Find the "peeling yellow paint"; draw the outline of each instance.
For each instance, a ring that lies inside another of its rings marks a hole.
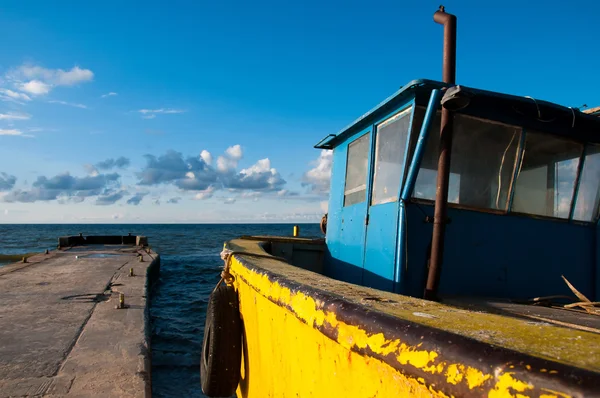
[[[424,349],[421,343],[411,346],[400,340],[387,338],[383,333],[370,333],[358,326],[345,323],[337,319],[336,313],[323,309],[325,304],[302,292],[294,292],[276,282],[271,282],[267,276],[244,266],[233,256],[230,272],[236,276],[234,284],[238,292],[245,331],[245,347],[243,371],[243,379],[238,390],[238,396],[246,398],[257,397],[318,396],[326,397],[337,396],[390,396],[407,395],[419,397],[446,396],[450,394],[441,383],[430,384],[426,377],[413,378],[376,358],[359,354],[355,350],[359,349],[386,357],[392,354],[399,364],[442,377],[451,387],[462,384],[472,390],[489,391],[490,398],[525,396],[534,387],[518,379],[511,373],[490,374],[473,367],[458,363],[450,362],[448,358],[443,358],[443,353]],[[317,328],[323,328],[336,330],[336,340],[331,340]]]
[[[491,378],[490,374],[485,375],[480,371],[476,369],[471,367],[466,367],[466,378],[468,385],[469,389],[473,389],[473,388],[481,386],[485,381]]]
[[[434,360],[438,355],[436,352],[423,350],[414,350],[409,347],[405,344],[401,344],[400,349],[400,354],[396,357],[398,361],[403,365],[410,364],[418,368],[426,368],[430,362]],[[433,369],[437,369],[435,366]]]
[[[512,397],[527,397],[527,395],[518,394],[526,391],[527,390],[532,390],[533,386],[527,383],[525,383],[514,378],[512,373],[508,372],[502,374],[497,377],[496,383],[494,389],[489,392],[488,396],[489,398]],[[516,391],[517,393],[513,395],[513,391]]]
[[[454,364],[450,364],[447,368],[446,372],[445,374],[447,378],[447,382],[455,385],[461,382],[463,378],[463,374],[459,369],[460,365]]]

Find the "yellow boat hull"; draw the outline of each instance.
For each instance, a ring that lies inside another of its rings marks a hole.
[[[426,321],[442,317],[445,310],[443,305],[409,298],[402,304],[404,297],[339,282],[268,257],[258,242],[244,242],[225,246],[235,251],[230,262],[230,272],[238,295],[243,328],[243,356],[240,381],[237,391],[238,398],[271,397],[416,397],[477,396],[500,397],[557,397],[597,395],[599,357],[587,362],[584,358],[577,365],[555,362],[498,347],[432,326]],[[422,303],[422,308],[410,307],[407,313],[422,313],[424,324],[383,314],[370,303],[386,304],[390,296],[399,299],[394,305],[402,309]],[[506,318],[508,332],[525,333],[510,324],[511,318],[496,315],[472,313],[479,325],[492,325]],[[585,340],[584,346],[592,356],[600,352],[600,335],[577,331]],[[566,339],[572,330],[551,326],[547,338]],[[337,286],[334,296],[317,289],[328,285]],[[520,320],[523,328],[536,327]]]

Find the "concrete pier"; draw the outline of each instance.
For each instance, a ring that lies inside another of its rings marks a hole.
[[[147,247],[147,238],[128,236],[87,237],[75,236],[59,238],[59,249],[30,257],[25,262],[0,267],[0,397],[42,396],[55,397],[151,397],[149,297],[151,286],[158,274],[160,263],[159,256]],[[120,297],[124,297],[124,308],[119,308]]]

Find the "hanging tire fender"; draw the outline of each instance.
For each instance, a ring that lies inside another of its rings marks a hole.
[[[234,287],[221,282],[212,293],[209,299],[206,315],[206,319],[200,365],[201,386],[204,394],[210,397],[229,397],[235,394],[240,378],[242,351],[242,324],[239,312],[239,303],[237,294]]]

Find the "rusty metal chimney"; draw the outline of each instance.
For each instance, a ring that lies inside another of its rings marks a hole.
[[[445,226],[447,221],[447,204],[451,158],[453,127],[453,114],[449,109],[443,108],[441,117],[440,138],[436,194],[430,263],[426,286],[424,293],[424,298],[430,300],[438,300],[437,296],[443,258]],[[433,18],[435,22],[444,25],[443,64],[443,81],[451,85],[455,85],[456,71],[456,34],[457,20],[456,16],[445,12],[444,6],[440,6],[439,10],[435,12]]]

